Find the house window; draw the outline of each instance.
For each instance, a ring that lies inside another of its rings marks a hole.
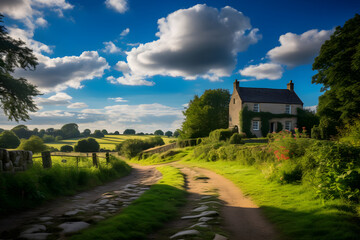
[[[253,121],[252,124],[253,130],[259,130],[259,121]]]
[[[286,105],[285,112],[287,114],[291,114],[291,105]]]
[[[260,112],[259,109],[260,111],[259,106],[259,104],[254,104],[254,106],[253,111],[256,112]]]
[[[286,121],[285,124],[285,129],[290,131],[292,126],[291,125],[291,121]]]

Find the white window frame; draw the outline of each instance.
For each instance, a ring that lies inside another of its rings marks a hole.
[[[252,128],[254,131],[258,131],[260,128],[260,121],[256,120],[254,121],[252,121]],[[257,123],[257,127],[255,129],[255,123]]]
[[[285,113],[287,114],[291,114],[291,105],[289,104],[288,103],[285,107]]]
[[[258,104],[254,104],[253,109],[254,113],[255,112],[260,112],[260,105]],[[256,108],[255,108],[257,105],[257,111],[255,110]]]
[[[289,131],[292,129],[292,122],[290,121],[285,121],[285,129]]]

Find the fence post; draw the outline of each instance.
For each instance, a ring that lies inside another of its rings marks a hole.
[[[93,165],[93,166],[98,167],[98,163],[96,153],[92,153]]]
[[[78,170],[79,164],[79,157],[77,155],[76,160],[76,167]]]
[[[106,164],[109,164],[110,160],[110,156],[109,152],[106,152]]]
[[[41,153],[42,157],[42,160],[43,168],[51,168],[52,166],[51,154],[50,151],[46,151]]]

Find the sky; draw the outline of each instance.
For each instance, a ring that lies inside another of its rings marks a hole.
[[[307,107],[317,106],[321,85],[311,84],[311,78],[317,72],[312,70],[312,64],[323,43],[328,40],[337,26],[341,26],[360,11],[360,0],[265,1],[215,0],[209,1],[173,0],[24,0],[0,0],[0,11],[4,16],[4,23],[10,36],[24,41],[33,51],[39,62],[35,71],[16,69],[14,77],[23,77],[37,86],[43,95],[34,98],[39,110],[30,114],[31,120],[24,122],[9,121],[4,113],[0,111],[0,128],[9,129],[18,124],[25,124],[31,129],[59,128],[66,123],[77,123],[81,131],[87,128],[122,132],[130,127],[138,132],[151,133],[158,129],[174,131],[181,126],[184,118],[182,113],[194,95],[200,95],[207,89],[227,89],[232,93],[234,80],[239,79],[241,87],[284,88],[291,79],[295,85],[295,91]]]

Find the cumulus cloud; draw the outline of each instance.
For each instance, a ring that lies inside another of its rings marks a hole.
[[[313,106],[305,106],[304,109],[311,111],[314,113],[318,112],[317,111],[317,107],[319,106],[315,105]]]
[[[128,5],[127,0],[106,0],[105,3],[107,7],[116,11],[120,13],[125,13],[128,9]]]
[[[127,28],[123,30],[120,34],[120,36],[124,37],[125,36],[129,34],[130,30],[131,29]]]
[[[121,97],[117,97],[115,98],[109,98],[107,99],[112,100],[116,102],[128,102],[128,100],[126,100]]]
[[[127,63],[123,61],[118,61],[115,66],[115,68],[114,66],[115,70],[122,72],[124,74],[129,74],[131,71]]]
[[[282,77],[283,69],[280,64],[270,63],[262,63],[264,64],[252,65],[251,65],[241,70],[239,70],[239,73],[244,76],[253,77],[255,77],[257,80],[262,79],[276,80],[281,78]]]
[[[104,58],[99,56],[98,52],[94,51],[85,51],[79,56],[69,56],[54,58],[47,57],[40,54],[36,54],[39,64],[36,69],[36,71],[26,71],[18,68],[15,73],[17,77],[23,77],[39,87],[44,92],[61,91],[69,87],[77,89],[82,87],[81,82],[85,80],[89,80],[103,76],[105,70],[110,68],[107,62]]]
[[[116,46],[112,41],[108,41],[110,42],[106,42],[102,43],[105,45],[105,49],[104,47],[103,52],[110,53],[117,53],[121,52],[121,49]]]
[[[107,77],[107,79],[110,83],[115,84],[119,84],[133,86],[139,86],[143,85],[148,86],[153,86],[155,83],[152,81],[148,81],[144,79],[144,77],[140,75],[124,74],[124,76],[116,78],[112,76]]]
[[[33,116],[45,118],[50,117],[72,117],[76,114],[61,110],[53,110],[51,111],[43,111],[37,112],[30,114]]]
[[[301,65],[310,63],[319,52],[321,46],[326,40],[330,39],[330,37],[335,30],[318,30],[314,29],[303,33],[304,34],[298,35],[290,32],[280,36],[279,41],[281,45],[270,50],[267,54],[271,61],[293,67]]]
[[[67,106],[67,108],[76,109],[83,108],[87,108],[88,106],[86,103],[82,102],[75,102],[77,103],[73,103]]]
[[[36,103],[40,105],[61,105],[66,105],[70,104],[70,100],[73,98],[66,93],[60,92],[52,96],[51,96],[48,98],[37,97],[35,100]]]
[[[220,10],[200,4],[188,9],[181,9],[170,14],[165,18],[158,19],[158,24],[159,32],[155,35],[160,38],[155,41],[140,45],[127,52],[127,62],[132,73],[117,80],[121,84],[135,85],[130,83],[134,81],[138,84],[140,79],[144,80],[147,77],[158,75],[177,77],[182,77],[188,80],[192,80],[199,77],[206,78],[212,81],[217,81],[220,77],[229,76],[235,67],[236,63],[237,53],[246,50],[250,44],[255,44],[261,37],[258,33],[258,29],[253,29],[248,18],[242,13],[230,7],[225,7]],[[143,82],[149,84],[148,80]]]

